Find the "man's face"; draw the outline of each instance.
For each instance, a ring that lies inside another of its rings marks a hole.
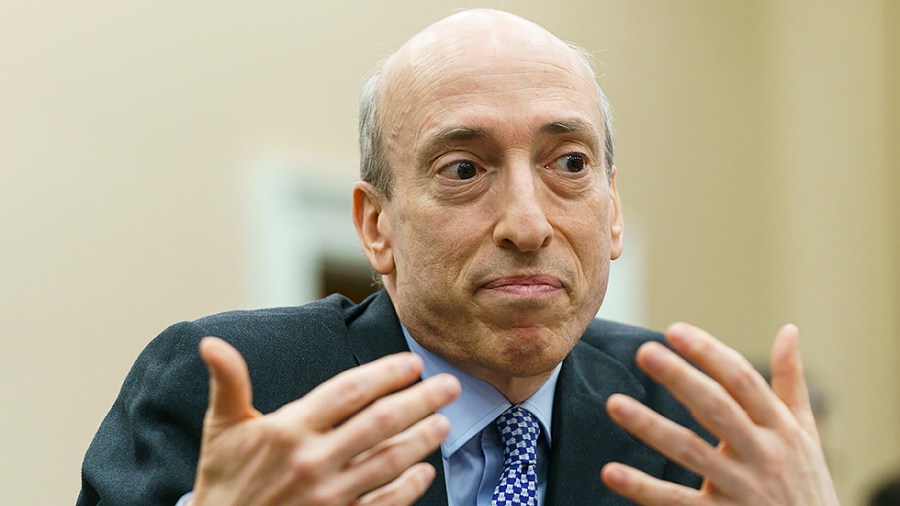
[[[546,42],[513,44],[506,38],[479,43],[476,51],[464,41],[453,47],[442,43],[412,51],[407,64],[390,66],[382,103],[385,146],[394,175],[393,197],[382,201],[381,229],[385,247],[376,265],[395,304],[400,320],[423,346],[466,371],[488,381],[506,377],[532,377],[547,374],[571,350],[599,308],[605,295],[610,261],[620,254],[622,222],[614,175],[609,179],[604,169],[602,115],[597,95],[583,68],[567,48]]]

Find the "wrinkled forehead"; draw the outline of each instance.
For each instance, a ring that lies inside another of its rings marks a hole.
[[[385,64],[382,71],[379,101],[385,114],[408,113],[417,101],[428,100],[428,96],[440,93],[440,86],[468,77],[490,75],[499,73],[536,72],[555,74],[560,87],[573,91],[595,95],[594,80],[585,63],[571,47],[543,28],[529,21],[507,13],[489,10],[475,10],[460,13],[438,22],[419,33],[402,46]],[[595,99],[599,110],[599,98]]]

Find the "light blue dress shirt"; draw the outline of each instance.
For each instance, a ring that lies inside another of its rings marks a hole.
[[[462,385],[460,397],[449,405],[438,411],[450,420],[450,432],[441,447],[449,506],[490,506],[494,489],[499,481],[503,466],[503,442],[493,421],[512,405],[506,397],[489,384],[463,372],[418,344],[404,326],[403,331],[410,350],[423,359],[424,367],[422,375],[424,379],[440,373],[447,373],[456,377]],[[550,377],[538,391],[520,405],[535,415],[542,427],[537,452],[538,504],[543,504],[547,485],[551,439],[552,411],[555,388],[561,365],[557,365]]]

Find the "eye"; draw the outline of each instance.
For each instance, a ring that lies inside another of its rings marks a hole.
[[[556,159],[551,165],[552,166],[568,173],[579,173],[586,169],[588,165],[586,157],[580,154],[567,154]]]
[[[439,172],[441,175],[450,179],[459,180],[466,180],[474,178],[478,174],[479,170],[478,166],[474,162],[467,160],[463,160],[454,162],[446,166]]]

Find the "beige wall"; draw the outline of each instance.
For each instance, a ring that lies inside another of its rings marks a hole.
[[[793,77],[769,84],[767,98],[772,111],[769,137],[772,163],[768,166],[773,208],[779,217],[774,238],[784,253],[774,263],[780,284],[774,292],[774,315],[797,320],[811,338],[806,348],[816,347],[808,362],[833,400],[835,411],[829,422],[829,447],[835,474],[845,485],[847,494],[855,493],[866,478],[896,463],[900,440],[897,398],[898,391],[897,300],[891,273],[897,267],[898,251],[891,237],[900,223],[891,218],[893,165],[888,163],[887,96],[885,63],[888,52],[882,5],[874,3],[835,4],[811,10],[812,3],[776,3],[769,16],[768,71],[775,75],[789,74]]]
[[[900,267],[897,260],[900,249],[900,233],[896,233],[900,225],[900,200],[897,196],[900,185],[900,126],[900,65],[897,61],[897,57],[900,53],[900,2],[885,2],[884,29],[887,36],[886,50],[884,56],[886,70],[887,112],[885,120],[889,162],[887,168],[890,178],[888,182],[889,201],[892,207],[890,230],[894,232],[889,234],[894,261],[886,271],[893,274],[890,278],[892,283],[893,291],[891,300],[893,308],[897,308],[900,303]],[[900,358],[900,339],[896,338],[892,340],[894,349],[887,347],[886,352]],[[894,317],[894,336],[900,335],[900,312],[895,309],[893,313]],[[900,405],[900,388],[894,391],[894,406]],[[900,408],[893,411],[895,419],[900,419]]]
[[[306,175],[347,185],[355,175],[355,102],[359,82],[376,61],[417,30],[466,3],[426,2],[129,2],[29,3],[0,1],[0,269],[0,395],[4,408],[0,478],[10,504],[71,503],[77,491],[80,459],[138,351],[167,324],[244,304],[247,245],[243,244],[242,176],[261,157],[274,154],[314,161],[326,168]],[[596,52],[616,116],[620,184],[628,226],[645,240],[646,323],[658,327],[678,318],[702,324],[748,355],[765,356],[777,326],[789,319],[801,324],[807,366],[831,396],[832,413],[827,426],[828,448],[844,504],[860,504],[865,487],[883,469],[900,461],[900,311],[900,206],[897,202],[900,125],[900,9],[895,2],[734,1],[571,2],[489,2],[533,19]]]

